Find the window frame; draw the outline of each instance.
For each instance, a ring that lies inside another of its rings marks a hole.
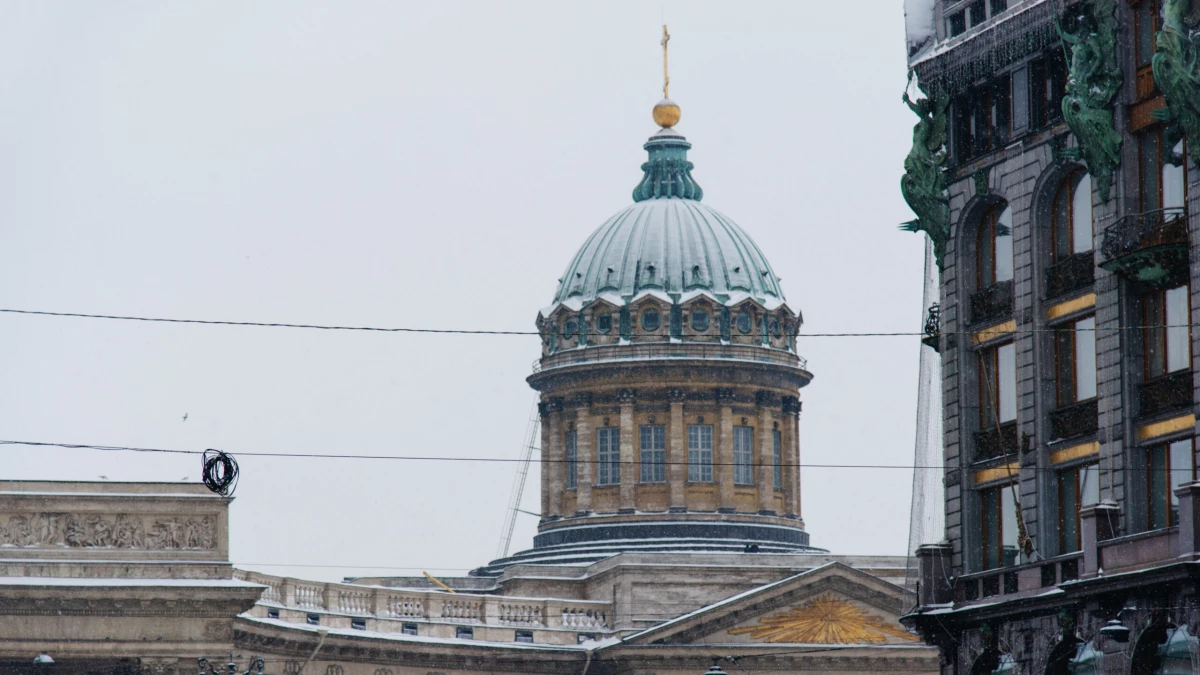
[[[565,477],[564,481],[565,489],[576,489],[578,484],[577,432],[574,430],[568,430],[565,435],[564,442],[564,463]]]
[[[1086,169],[1080,167],[1067,176],[1060,184],[1054,196],[1051,212],[1051,263],[1058,263],[1072,256],[1094,250],[1094,214],[1091,207],[1091,189],[1092,182]],[[1076,227],[1076,201],[1080,193],[1079,188],[1086,179],[1089,188],[1087,192],[1089,216],[1089,229],[1088,248],[1079,251],[1075,251]]]
[[[982,291],[1005,282],[1011,282],[1015,276],[1015,262],[1012,258],[1013,252],[1013,235],[1011,206],[1005,202],[1000,202],[989,207],[980,220],[976,232],[975,270],[976,284],[976,291]],[[1000,279],[998,262],[1001,258],[998,241],[1001,236],[1008,237],[1008,253],[1010,258],[1008,266],[1008,278]],[[1008,227],[1008,234],[999,234],[1002,227]],[[1008,224],[1001,223],[1006,213],[1008,214]]]
[[[783,486],[782,473],[782,434],[780,430],[774,429],[772,433],[773,447],[773,477],[774,489],[781,490]]]
[[[655,424],[644,424],[639,426],[639,445],[640,483],[666,483],[666,450],[665,425]]]
[[[992,430],[998,425],[1003,425],[1017,420],[1018,415],[1017,410],[1019,403],[1017,395],[1016,360],[1015,343],[1010,341],[989,346],[978,351],[978,395],[979,425],[981,430]],[[1001,349],[1012,348],[1012,375],[1010,383],[1011,395],[1007,397],[1001,387],[1001,367],[1007,364],[1001,364]],[[1003,417],[1006,398],[1012,399],[1012,417]]]
[[[1141,296],[1143,380],[1148,381],[1168,375],[1190,369],[1192,358],[1191,346],[1192,336],[1190,313],[1190,282],[1177,286],[1149,291]],[[1182,290],[1184,316],[1182,320],[1172,317],[1169,293]],[[1171,357],[1174,340],[1181,340],[1184,352],[1183,365],[1171,370]],[[1157,349],[1150,348],[1157,343]]]
[[[746,425],[733,426],[733,461],[734,485],[749,486],[754,485],[753,459],[754,453],[754,427]]]
[[[1059,409],[1096,398],[1098,384],[1096,348],[1095,315],[1089,315],[1058,325],[1053,329],[1054,351],[1056,406]],[[1091,376],[1090,387],[1081,387],[1081,377],[1087,364],[1079,358],[1085,348],[1090,346],[1091,356]],[[1091,391],[1091,396],[1081,397],[1081,389]],[[1092,323],[1090,327],[1080,325],[1088,322]]]
[[[620,427],[605,426],[597,428],[596,432],[597,454],[597,465],[596,486],[602,486],[619,485],[621,481],[620,470]]]
[[[1196,480],[1196,473],[1193,436],[1158,443],[1145,447],[1146,498],[1145,527],[1147,531],[1168,528],[1178,524],[1178,497],[1173,493],[1176,486]],[[1177,483],[1171,478],[1175,473],[1187,470],[1175,468],[1176,460],[1185,458],[1183,462],[1191,464],[1188,478]]]
[[[688,438],[688,482],[701,482],[710,483],[714,481],[713,474],[713,425],[709,424],[697,423],[699,424],[689,424],[687,428]]]
[[[1082,535],[1080,513],[1082,509],[1099,502],[1099,462],[1090,462],[1061,469],[1056,472],[1057,499],[1058,555],[1073,553],[1082,550]],[[1085,501],[1088,496],[1084,491],[1091,492],[1084,478],[1091,478],[1095,487],[1095,501]]]
[[[1012,512],[1011,522],[1007,524],[1012,527],[1011,540],[1015,542],[1019,525],[1016,525],[1015,505],[1018,501],[1013,493],[1016,483],[1015,479],[995,486],[991,486],[979,490],[979,532],[980,570],[987,571],[1007,568],[1020,563],[1019,548],[1011,561],[1005,561],[1006,520],[1006,514]],[[1016,550],[1015,543],[1011,547]]]

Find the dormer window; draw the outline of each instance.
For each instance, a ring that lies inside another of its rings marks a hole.
[[[610,313],[604,313],[596,316],[596,330],[602,334],[606,334],[610,332],[612,327],[612,317]]]
[[[657,331],[661,325],[661,317],[658,311],[654,309],[648,309],[641,313],[641,325],[644,331],[651,332]]]
[[[696,309],[691,312],[691,324],[693,329],[697,332],[703,332],[709,329],[710,323],[710,315],[705,309]]]
[[[743,310],[737,315],[736,322],[736,326],[739,332],[745,334],[749,334],[752,329],[752,319],[749,312]]]

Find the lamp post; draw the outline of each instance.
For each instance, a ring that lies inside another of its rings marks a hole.
[[[724,670],[718,665],[718,659],[713,659],[712,665],[704,675],[726,675]]]
[[[45,675],[49,672],[49,668],[54,662],[53,658],[45,651],[42,651],[38,656],[33,659],[34,669],[40,675]]]

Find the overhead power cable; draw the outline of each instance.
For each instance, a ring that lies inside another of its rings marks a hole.
[[[246,457],[357,460],[384,460],[454,462],[511,463],[525,461],[520,458],[467,457],[396,455],[346,455],[315,453],[284,453],[238,452],[237,456]],[[17,445],[35,447],[50,447],[70,449],[89,449],[103,451],[175,454],[186,455],[203,455],[204,451],[192,450],[35,441],[13,440],[0,440],[0,445]],[[795,463],[780,463],[779,467],[802,468],[856,469],[898,469],[903,470],[926,469],[956,469],[957,465],[933,465],[865,464]],[[601,460],[533,458],[529,461],[543,464],[601,464]],[[1018,470],[1057,471],[1062,467],[1022,467]],[[626,461],[602,462],[611,465],[635,466],[639,464],[638,460]],[[738,466],[738,462],[721,462],[713,461],[710,466]],[[673,462],[666,461],[655,464],[687,466],[688,462]],[[990,467],[973,467],[973,470],[982,470]],[[1135,471],[1140,470],[1131,466],[1126,470]],[[1008,458],[1016,461],[1015,455]]]
[[[111,320],[140,322],[224,326],[304,329],[333,331],[354,331],[400,333],[531,336],[550,337],[558,333],[552,332],[475,329],[471,330],[427,328],[356,326],[296,323],[216,320],[57,312],[0,308],[0,313],[20,315]],[[1200,324],[1164,324],[1082,328],[1067,327],[1055,328],[1018,328],[997,333],[996,337],[1018,334],[1078,332],[1112,332],[1147,329],[1200,328]],[[924,331],[894,331],[890,332],[842,332],[800,333],[799,338],[826,337],[927,337]],[[966,331],[944,331],[940,335],[976,335],[996,328],[985,328]],[[592,337],[612,334],[594,331],[572,332],[570,336],[584,335]],[[657,332],[639,331],[632,332],[634,337],[651,335],[662,336]],[[750,337],[761,337],[761,332],[752,331],[743,335]]]

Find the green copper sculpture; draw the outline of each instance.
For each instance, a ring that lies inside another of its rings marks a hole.
[[[1166,97],[1167,109],[1155,111],[1155,118],[1161,120],[1173,120],[1186,137],[1193,140],[1200,139],[1200,49],[1192,29],[1197,25],[1197,7],[1192,6],[1192,0],[1167,0],[1164,7],[1164,29],[1156,34],[1157,45],[1152,65],[1155,82]]]
[[[1063,153],[1066,157],[1082,159],[1096,183],[1102,200],[1107,201],[1115,168],[1119,164],[1122,139],[1114,124],[1114,102],[1124,80],[1116,56],[1117,26],[1115,16],[1115,0],[1092,0],[1079,6],[1076,31],[1072,33],[1059,27],[1059,32],[1070,53],[1069,76],[1062,104],[1065,121],[1078,140],[1078,148],[1068,150]]]
[[[913,146],[904,162],[905,174],[901,180],[901,190],[904,198],[917,218],[900,225],[900,229],[911,232],[925,232],[932,240],[938,268],[942,269],[946,243],[950,236],[949,202],[945,179],[947,125],[946,112],[949,100],[943,92],[915,101],[911,100],[906,91],[901,99],[920,119],[913,129]]]

